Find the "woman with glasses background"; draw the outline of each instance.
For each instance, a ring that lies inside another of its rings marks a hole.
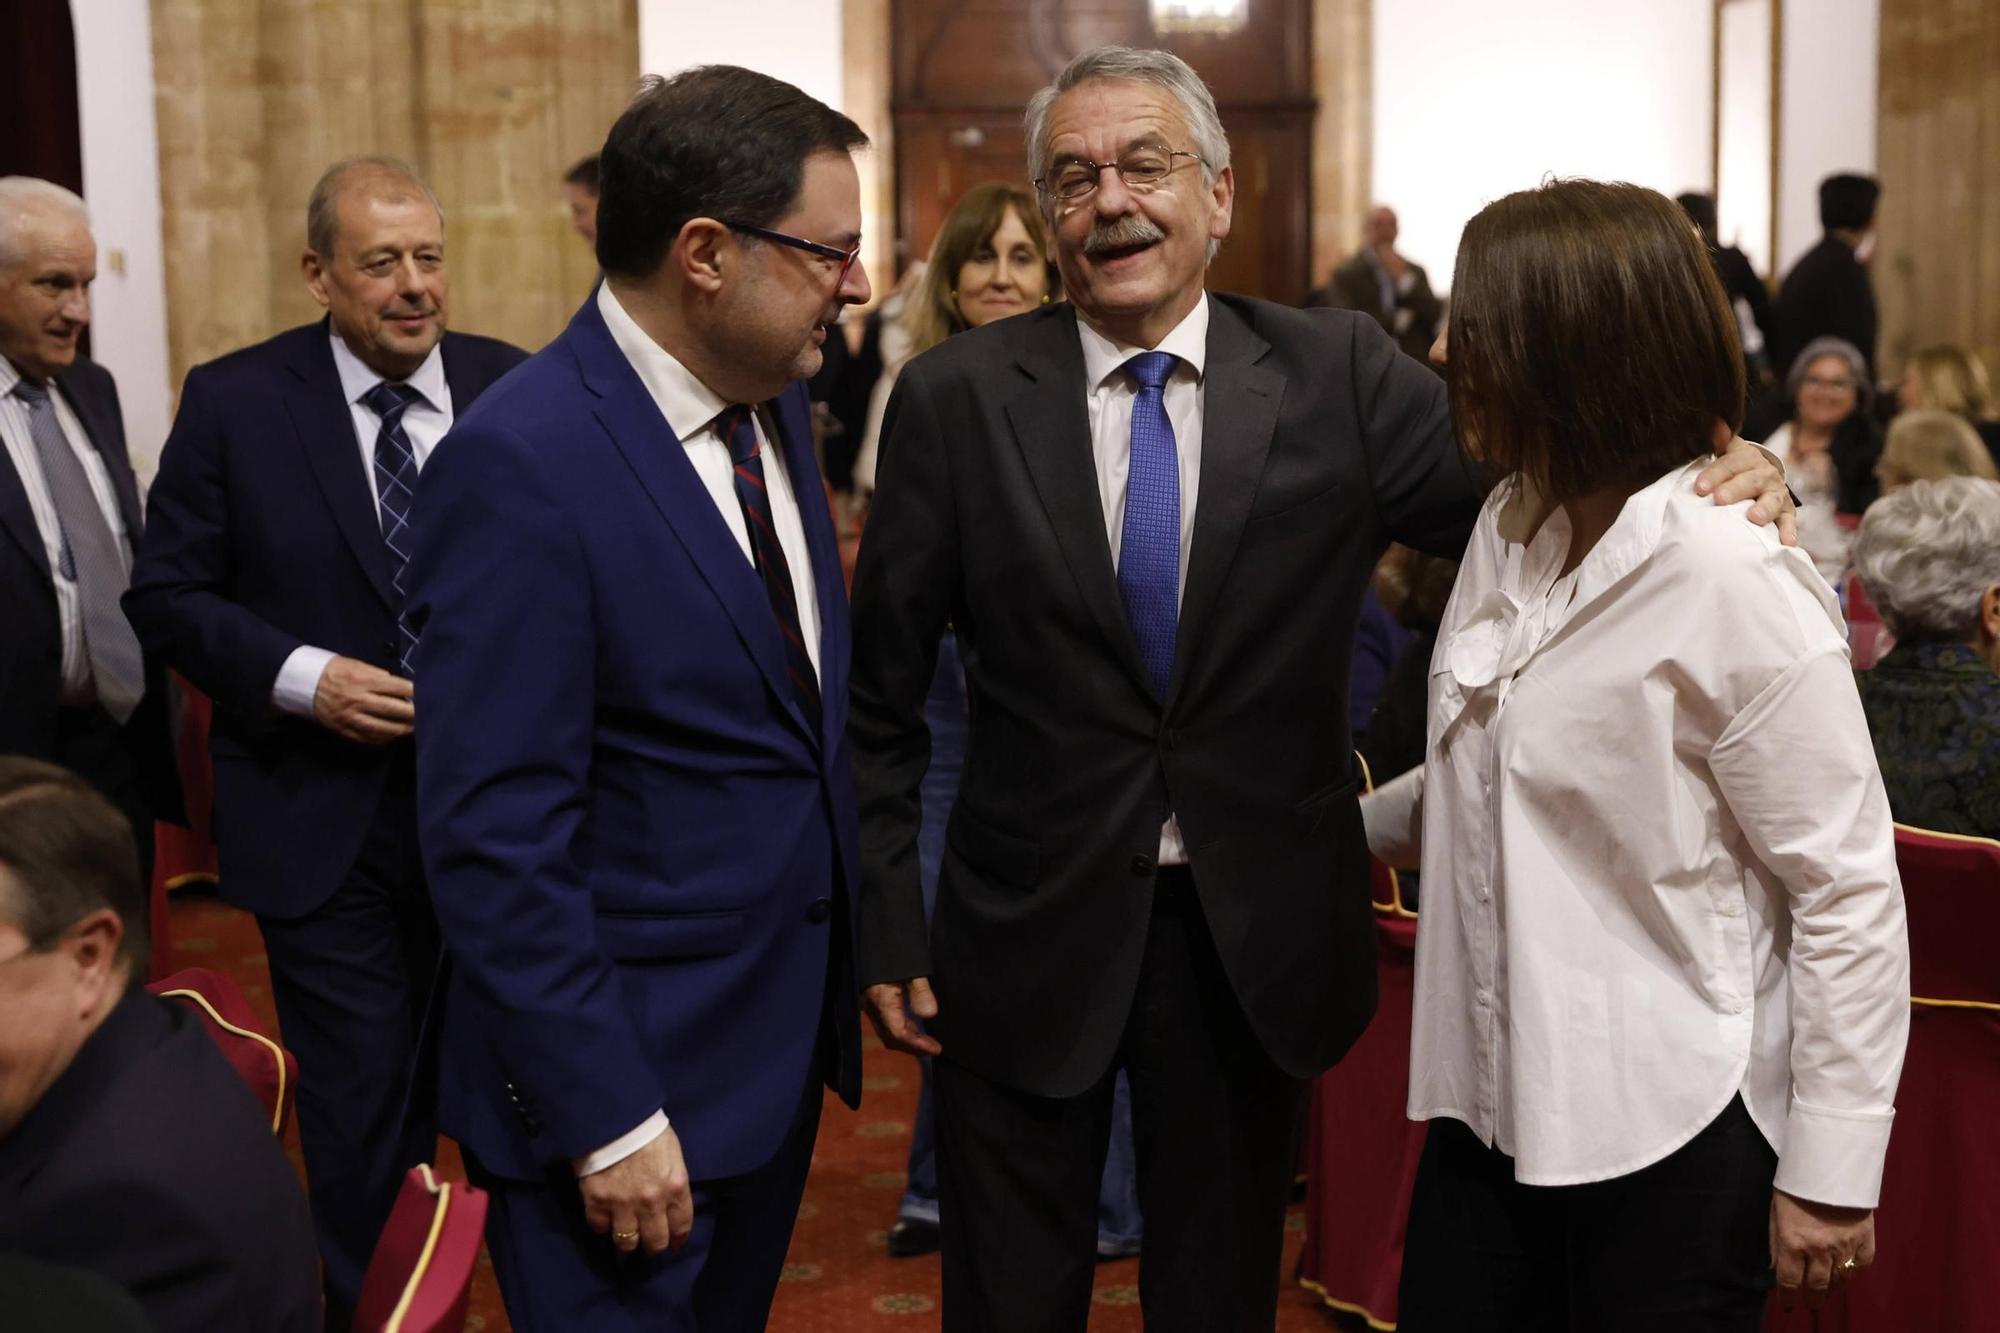
[[[1786,466],[1787,478],[1799,502],[1799,542],[1829,582],[1838,579],[1845,565],[1850,536],[1836,516],[1862,514],[1881,491],[1874,471],[1884,443],[1871,414],[1873,391],[1861,352],[1852,343],[1829,337],[1812,340],[1793,361],[1786,382],[1791,417],[1760,442]]]

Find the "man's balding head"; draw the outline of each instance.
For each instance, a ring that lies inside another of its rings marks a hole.
[[[344,198],[378,199],[386,202],[425,201],[437,215],[442,229],[442,209],[429,186],[406,161],[380,154],[345,158],[329,167],[317,181],[309,198],[307,224],[307,248],[328,259],[334,254],[341,226],[340,209]]]
[[[1399,234],[1399,226],[1397,216],[1394,210],[1384,205],[1377,205],[1370,210],[1366,219],[1364,231],[1366,242],[1371,246],[1393,246]]]
[[[90,319],[88,289],[95,276],[96,250],[83,200],[70,191],[49,181],[28,177],[0,177],[0,353],[24,375],[40,383],[68,367],[76,356],[79,337]]]

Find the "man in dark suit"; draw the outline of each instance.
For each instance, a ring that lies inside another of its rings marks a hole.
[[[1026,129],[1069,303],[957,335],[904,370],[885,424],[881,479],[857,573],[852,739],[862,823],[861,975],[871,1016],[892,1045],[935,1055],[946,1330],[1081,1332],[1089,1312],[1096,1202],[1117,1069],[1129,1074],[1145,1247],[1139,1285],[1149,1328],[1205,1333],[1272,1328],[1296,1114],[1305,1082],[1340,1058],[1374,1008],[1373,937],[1345,681],[1362,591],[1387,540],[1458,554],[1480,499],[1451,436],[1443,383],[1362,316],[1203,293],[1206,259],[1229,232],[1234,179],[1213,98],[1186,64],[1166,53],[1107,48],[1081,55],[1029,106]],[[963,645],[972,727],[931,927],[925,925],[915,852],[928,743],[921,709],[947,623]],[[1737,475],[1734,495],[1782,509],[1778,471],[1754,451],[1711,468],[1709,483]]]
[[[860,1068],[848,907],[857,858],[846,733],[848,630],[836,540],[813,455],[805,387],[845,305],[864,301],[855,124],[785,83],[742,69],[712,65],[648,84],[613,127],[602,152],[597,254],[607,278],[559,337],[459,424],[436,458],[417,509],[413,575],[424,854],[453,965],[443,1021],[442,1117],[492,1199],[487,1235],[512,1322],[518,1330],[762,1330],[782,1267],[817,1128],[823,1082],[854,1101]]]
[[[260,1105],[190,1011],[145,994],[147,900],[128,826],[106,801],[76,775],[35,759],[0,757],[0,1014],[0,1250],[89,1270],[115,1281],[139,1301],[159,1333],[317,1333],[322,1324],[318,1265],[306,1200]],[[0,1306],[0,1325],[41,1328],[20,1306]]]
[[[1817,337],[1830,336],[1844,339],[1860,349],[1872,379],[1876,374],[1878,315],[1872,282],[1861,250],[1874,228],[1880,188],[1874,177],[1838,173],[1823,180],[1819,188],[1820,214],[1825,233],[1821,241],[1798,261],[1783,281],[1777,300],[1779,335],[1774,371],[1783,380],[1798,353]]]
[[[1328,287],[1313,294],[1308,303],[1368,313],[1389,333],[1403,352],[1422,362],[1437,334],[1443,306],[1431,290],[1424,268],[1401,255],[1394,246],[1400,230],[1395,211],[1380,204],[1368,211],[1362,248],[1335,269]]]
[[[1675,196],[1677,203],[1701,232],[1727,296],[1741,326],[1744,308],[1762,344],[1759,348],[1744,347],[1747,381],[1754,388],[1769,381],[1773,371],[1770,354],[1777,339],[1778,325],[1769,290],[1742,249],[1721,243],[1716,203],[1711,195],[1689,191]]]
[[[344,1319],[405,1170],[435,1151],[434,1060],[420,1060],[419,1035],[440,949],[417,848],[408,619],[403,615],[409,503],[432,445],[524,353],[496,340],[449,333],[442,215],[429,191],[407,166],[385,159],[354,159],[333,166],[315,188],[308,210],[304,279],[330,317],[192,370],[162,459],[126,609],[144,641],[213,698],[215,821],[223,897],[259,916],[283,1035],[300,1060],[299,1124],[327,1275],[331,1319]]]
[[[0,178],[0,627],[0,751],[43,757],[85,775],[128,816],[150,878],[154,817],[182,818],[162,670],[142,650],[117,606],[128,582],[132,544],[141,527],[140,504],[113,378],[77,351],[89,319],[96,250],[81,199],[46,180]]]

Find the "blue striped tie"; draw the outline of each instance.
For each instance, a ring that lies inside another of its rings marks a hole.
[[[1132,407],[1130,460],[1117,577],[1123,603],[1157,694],[1164,697],[1171,676],[1176,642],[1181,521],[1179,466],[1176,441],[1164,404],[1163,389],[1180,360],[1174,354],[1155,351],[1133,357],[1124,367],[1140,385]]]
[[[374,447],[373,462],[382,535],[390,556],[391,582],[397,595],[398,663],[405,678],[412,676],[410,660],[418,639],[405,616],[404,576],[409,556],[408,518],[419,471],[413,447],[401,422],[405,411],[423,396],[412,386],[382,381],[366,392],[359,400],[380,418],[381,424]]]
[[[736,404],[723,411],[717,426],[732,456],[734,488],[746,520],[754,564],[761,577],[784,643],[788,674],[797,700],[815,734],[820,731],[822,706],[817,678],[806,646],[792,578],[775,527],[764,467],[751,408]]]

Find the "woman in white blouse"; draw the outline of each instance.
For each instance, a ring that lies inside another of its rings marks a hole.
[[[1419,935],[1409,1114],[1432,1123],[1410,1214],[1399,1323],[1406,1332],[1757,1330],[1770,1283],[1813,1300],[1872,1260],[1875,1205],[1908,1026],[1907,948],[1888,806],[1847,660],[1839,607],[1805,555],[1694,492],[1699,465],[1741,416],[1743,384],[1735,324],[1697,236],[1669,199],[1629,185],[1562,180],[1494,202],[1464,230],[1448,332],[1452,406],[1466,450],[1502,477],[1472,536],[1432,663],[1426,770],[1402,795],[1419,800],[1425,901]],[[1386,829],[1414,823],[1389,789],[1370,814],[1371,842],[1399,860]]]

